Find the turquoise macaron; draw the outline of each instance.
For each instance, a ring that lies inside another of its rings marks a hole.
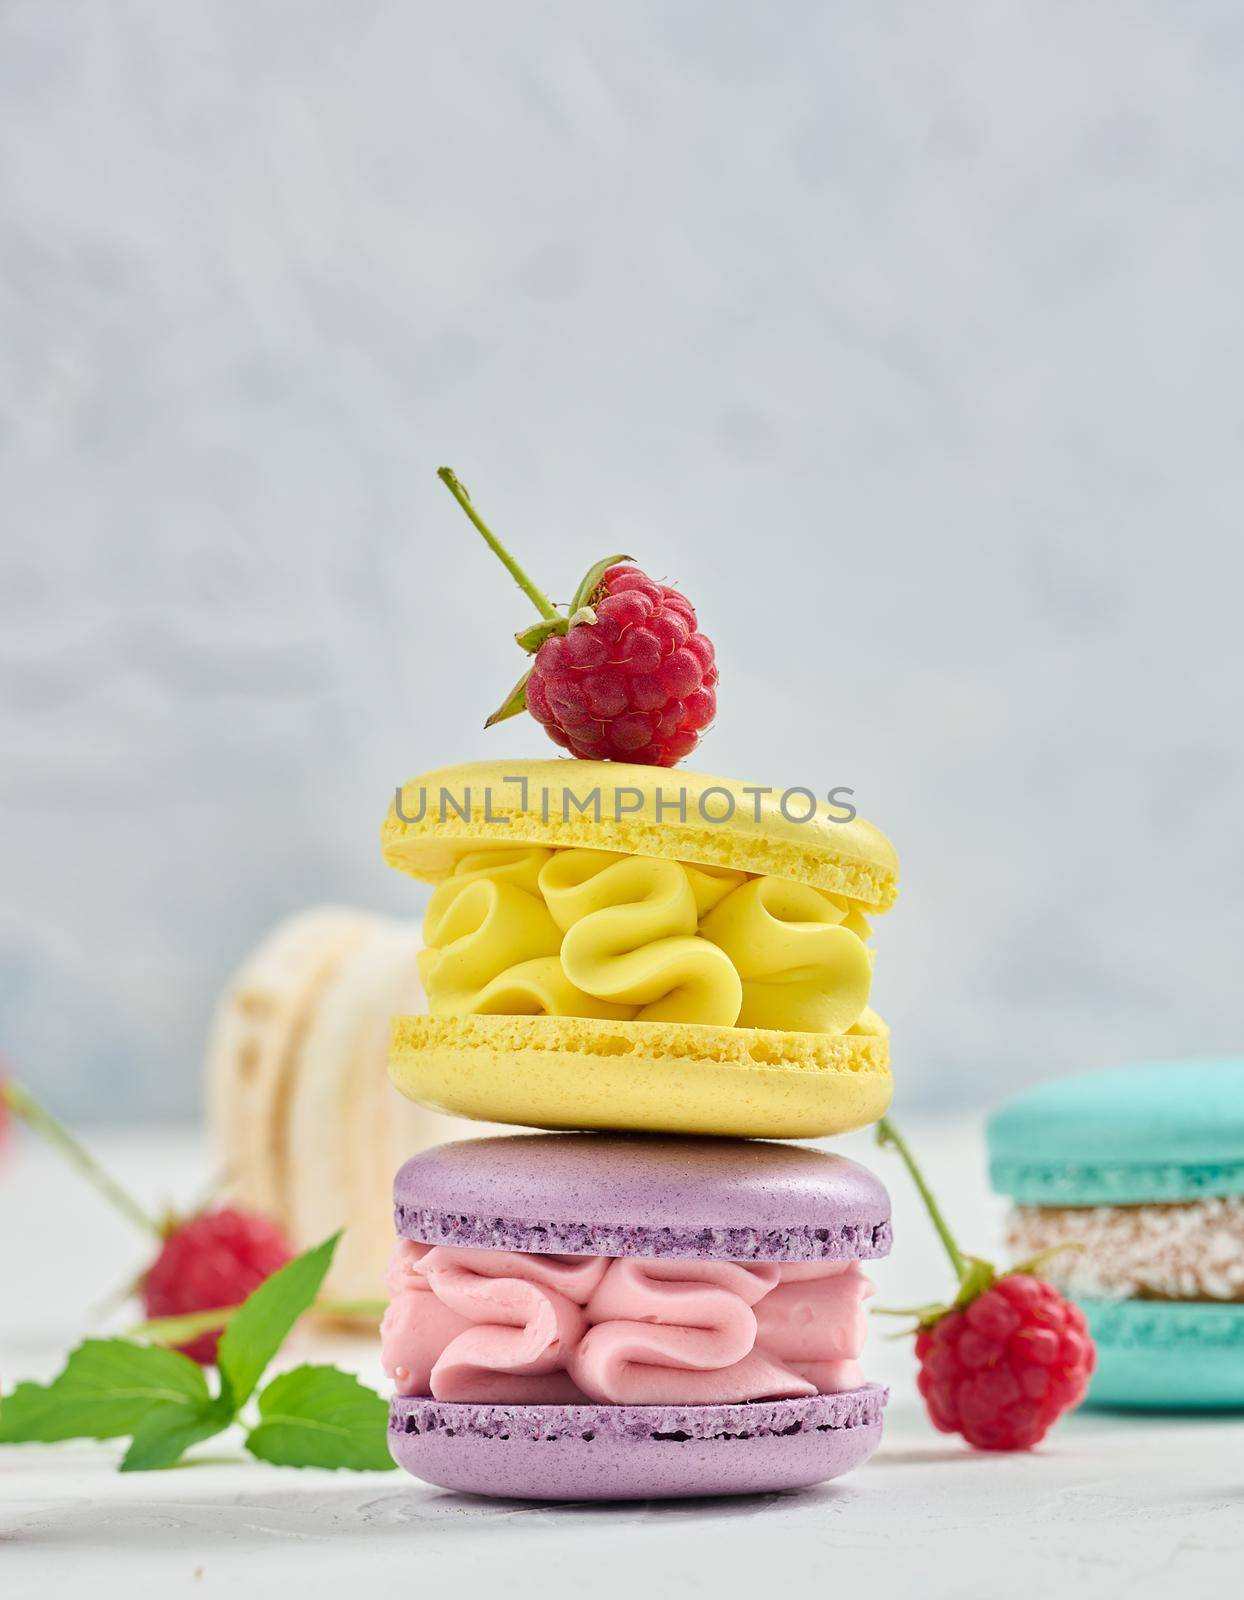
[[[1031,1254],[1069,1241],[1083,1246],[1051,1256],[1042,1271],[1085,1311],[1099,1353],[1087,1403],[1141,1409],[1244,1409],[1244,1059],[1153,1062],[1051,1081],[1015,1096],[992,1113],[987,1130],[991,1183],[1012,1201],[1011,1244],[1018,1253]]]

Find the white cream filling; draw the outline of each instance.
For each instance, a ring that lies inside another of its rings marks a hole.
[[[1017,1207],[1011,1214],[1008,1239],[1015,1260],[1022,1261],[1060,1245],[1078,1242],[1084,1249],[1063,1251],[1042,1267],[1042,1275],[1073,1296],[1113,1299],[1146,1296],[1185,1300],[1244,1300],[1244,1195],[1173,1204],[1076,1208]]]

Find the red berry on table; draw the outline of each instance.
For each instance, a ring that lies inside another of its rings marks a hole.
[[[152,1319],[186,1315],[240,1304],[265,1279],[289,1261],[294,1254],[281,1231],[268,1219],[228,1207],[196,1216],[174,1227],[141,1284],[146,1316]],[[220,1333],[211,1331],[178,1348],[201,1365],[214,1364]]]
[[[554,743],[576,757],[668,767],[690,754],[715,716],[718,674],[712,642],[699,630],[695,608],[679,591],[650,577],[627,557],[610,557],[590,568],[571,602],[560,610],[539,590],[479,517],[464,487],[449,468],[441,468],[438,474],[478,531],[539,610],[542,620],[515,636],[535,660],[487,725],[528,710]]]
[[[0,1081],[0,1108],[11,1111],[62,1152],[87,1180],[138,1228],[159,1241],[158,1255],[139,1285],[148,1319],[177,1317],[239,1305],[264,1280],[292,1259],[294,1252],[280,1229],[266,1218],[227,1207],[184,1218],[158,1219],[117,1182],[61,1122],[21,1084]],[[214,1363],[220,1332],[213,1330],[180,1347],[184,1353],[205,1366]]]
[[[918,1317],[915,1346],[918,1367],[917,1386],[933,1424],[939,1431],[961,1435],[973,1448],[995,1451],[1029,1450],[1041,1441],[1061,1416],[1084,1400],[1095,1364],[1095,1350],[1083,1312],[1035,1274],[1044,1256],[999,1275],[989,1262],[962,1254],[908,1146],[887,1117],[878,1124],[878,1142],[895,1148],[906,1165],[950,1260],[959,1284],[954,1304],[925,1307],[911,1314]]]
[[[1038,1444],[1061,1415],[1083,1401],[1093,1369],[1095,1353],[1082,1310],[1065,1300],[1051,1284],[1034,1277],[1012,1272],[962,1309],[953,1309],[918,1332],[915,1349],[920,1366],[917,1384],[935,1426],[941,1431],[960,1434],[977,1449],[1002,1451],[1027,1450]]]

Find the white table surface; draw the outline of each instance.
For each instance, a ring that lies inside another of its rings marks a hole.
[[[1161,1418],[1080,1412],[1030,1456],[983,1456],[931,1430],[915,1396],[910,1345],[886,1341],[878,1318],[866,1358],[868,1373],[892,1386],[883,1445],[871,1463],[837,1484],[807,1492],[732,1500],[565,1507],[473,1501],[397,1475],[289,1471],[254,1463],[231,1436],[207,1443],[182,1469],[121,1477],[114,1444],[0,1448],[0,1595],[59,1596],[157,1595],[332,1596],[386,1579],[429,1597],[634,1594],[799,1592],[805,1584],[826,1595],[855,1580],[877,1595],[983,1597],[1022,1595],[1158,1596],[1192,1585],[1238,1581],[1244,1552],[1244,1420]],[[0,1159],[0,1384],[50,1375],[71,1343],[102,1324],[96,1307],[143,1265],[143,1243],[49,1154],[26,1139]],[[948,1279],[936,1244],[895,1158],[862,1135],[837,1143],[886,1177],[895,1199],[896,1255],[877,1266],[878,1304],[915,1304],[945,1293]],[[978,1127],[966,1123],[907,1128],[970,1250],[996,1249],[1002,1212],[985,1187]],[[190,1201],[206,1183],[207,1164],[197,1135],[176,1132],[100,1135],[91,1143],[145,1198]],[[339,1359],[381,1384],[373,1343],[305,1335],[296,1356]]]

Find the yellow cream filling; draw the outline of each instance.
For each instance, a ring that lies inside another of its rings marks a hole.
[[[840,895],[778,878],[591,849],[523,846],[465,851],[433,896],[425,916],[421,974],[433,1015],[540,1015],[681,1022],[825,1033],[884,1033],[884,1025],[868,1007],[872,970],[868,923],[858,904]]]

